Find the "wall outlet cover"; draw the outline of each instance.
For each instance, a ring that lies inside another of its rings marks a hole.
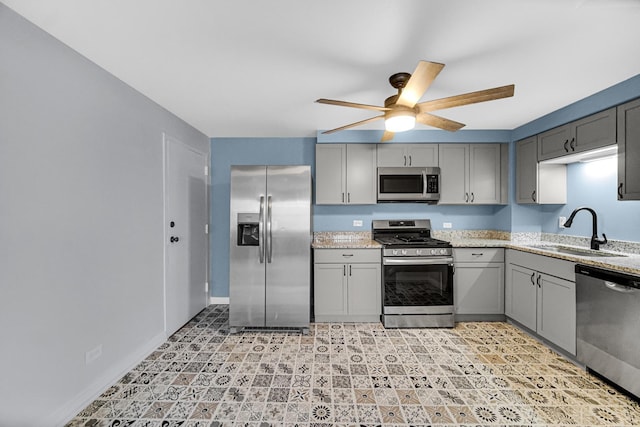
[[[444,222],[443,224],[443,228],[448,229],[452,228],[452,223],[450,222]]]
[[[362,227],[363,225],[363,221],[361,220],[353,220],[353,226],[356,227]]]
[[[560,216],[559,219],[559,225],[558,223],[559,228],[563,229],[567,227],[564,226],[564,224],[566,221],[566,217],[562,216]]]

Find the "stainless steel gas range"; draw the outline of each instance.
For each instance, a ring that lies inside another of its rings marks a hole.
[[[449,242],[432,238],[430,219],[417,219],[415,220],[373,220],[372,225],[373,239],[383,245],[382,274],[382,298],[383,302],[382,321],[386,328],[408,327],[454,327],[453,290],[453,266],[452,247]]]

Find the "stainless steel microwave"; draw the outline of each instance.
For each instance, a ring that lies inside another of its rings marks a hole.
[[[434,204],[437,203],[440,197],[440,167],[379,167],[377,170],[377,202],[422,202]]]

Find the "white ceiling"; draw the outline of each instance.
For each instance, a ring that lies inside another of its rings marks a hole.
[[[412,72],[419,59],[447,64],[421,101],[515,83],[515,97],[436,112],[442,116],[468,124],[465,129],[512,129],[640,73],[640,0],[225,0],[0,0],[23,16],[209,136],[214,137],[292,137],[315,136],[317,130],[329,129],[376,115],[369,111],[314,103],[320,97],[379,105],[396,91],[386,81],[391,74],[402,71]],[[380,121],[360,129],[380,129],[384,124]]]

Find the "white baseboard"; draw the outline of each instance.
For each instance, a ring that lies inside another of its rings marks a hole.
[[[168,337],[164,331],[154,337],[146,343],[130,354],[121,362],[107,370],[73,399],[53,413],[39,425],[43,426],[48,425],[64,426],[89,404],[95,400],[109,387],[114,384],[166,341]]]
[[[210,297],[210,304],[223,304],[228,305],[229,303],[229,297]]]

